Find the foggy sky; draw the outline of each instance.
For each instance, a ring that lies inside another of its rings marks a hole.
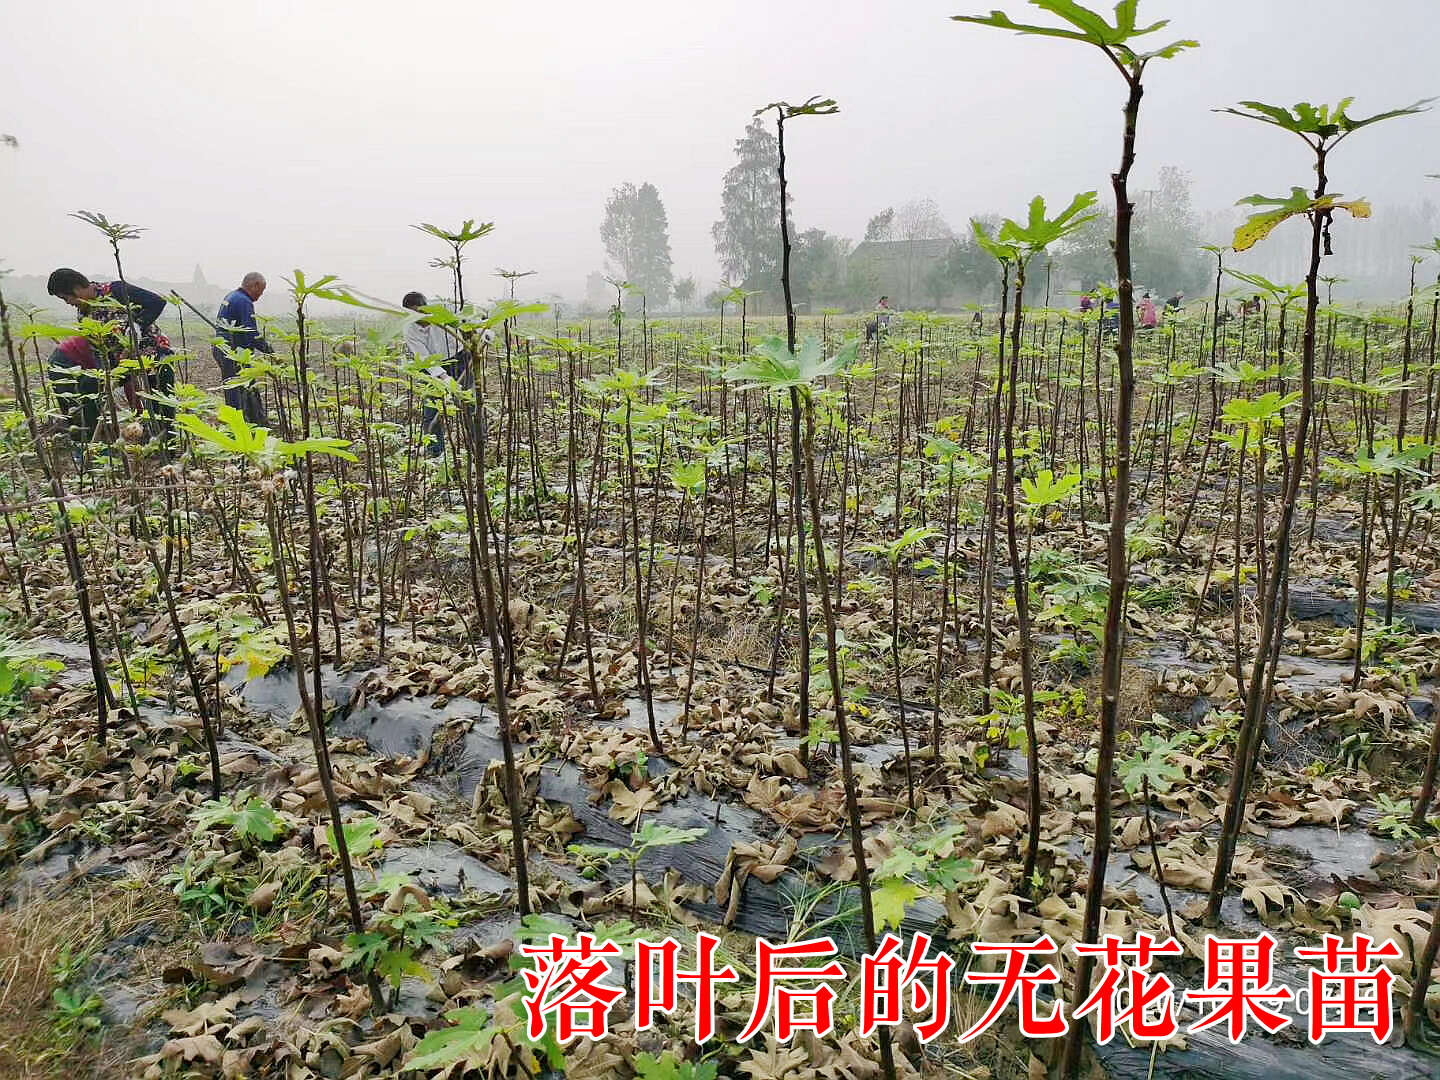
[[[711,4],[642,0],[619,3],[374,2],[213,3],[208,0],[130,0],[97,8],[20,0],[0,1],[0,131],[19,138],[18,152],[0,146],[0,265],[25,274],[70,264],[99,277],[110,265],[102,237],[66,213],[87,208],[148,229],[124,250],[131,275],[185,282],[198,262],[213,285],[236,284],[243,271],[333,273],[360,289],[394,298],[409,287],[444,293],[447,276],[426,266],[440,247],[409,224],[496,221],[495,233],[471,246],[467,292],[497,296],[496,267],[540,271],[520,284],[524,296],[581,295],[585,274],[604,265],[598,230],[607,193],[621,181],[655,182],[668,211],[676,277],[694,272],[706,288],[719,277],[710,232],[735,141],[757,105],[819,93],[839,99],[839,116],[798,120],[786,135],[796,223],[859,239],[870,214],[913,197],[933,197],[956,228],[974,213],[1020,214],[1033,193],[1056,201],[1095,187],[1105,201],[1118,154],[1123,82],[1096,49],[950,22],[947,15],[988,10],[994,3],[756,0]],[[1440,93],[1434,2],[1391,0],[1365,5],[1335,0],[1144,0],[1141,18],[1172,18],[1159,37],[1198,37],[1202,47],[1148,71],[1134,180],[1142,188],[1170,163],[1193,174],[1196,209],[1220,208],[1249,193],[1281,194],[1312,179],[1307,151],[1295,137],[1209,110],[1247,97],[1288,104],[1354,95],[1359,116]],[[1360,132],[1331,161],[1332,188],[1385,205],[1440,195],[1440,111]],[[1013,17],[1030,17],[1023,2],[1007,0]],[[278,289],[261,308],[279,311]]]

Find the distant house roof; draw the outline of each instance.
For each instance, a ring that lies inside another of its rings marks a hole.
[[[851,261],[870,259],[901,259],[913,256],[921,258],[937,258],[945,256],[956,242],[953,238],[934,238],[930,239],[878,241],[864,241],[855,247],[848,257]]]

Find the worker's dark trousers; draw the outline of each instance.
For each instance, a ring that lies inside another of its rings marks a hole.
[[[226,404],[241,411],[246,421],[254,426],[267,426],[267,417],[262,396],[256,388],[244,386],[225,387],[224,394]],[[212,354],[218,365],[223,378],[227,382],[236,376],[239,367],[234,360],[218,348],[212,348]]]

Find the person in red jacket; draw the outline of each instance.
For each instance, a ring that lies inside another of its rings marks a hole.
[[[1145,330],[1155,329],[1158,324],[1158,314],[1156,306],[1150,293],[1146,292],[1140,301],[1138,310],[1140,327]]]
[[[47,375],[53,385],[60,408],[65,415],[71,440],[78,448],[92,440],[103,412],[104,385],[99,360],[91,343],[85,337],[75,336],[63,340],[52,352],[48,362]],[[140,403],[132,382],[128,381],[122,386],[132,407]]]

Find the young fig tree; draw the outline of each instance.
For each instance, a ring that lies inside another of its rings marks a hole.
[[[1428,108],[1428,100],[1362,118],[1349,116],[1350,97],[1332,106],[1301,102],[1290,108],[1250,100],[1220,111],[1264,123],[1297,136],[1312,150],[1316,184],[1310,192],[1296,186],[1284,199],[1252,195],[1241,202],[1260,208],[1237,229],[1231,245],[1238,251],[1247,250],[1287,219],[1303,216],[1310,224],[1308,272],[1305,281],[1306,305],[1302,343],[1300,403],[1282,491],[1280,517],[1274,536],[1274,551],[1265,580],[1259,582],[1260,629],[1245,694],[1244,709],[1205,917],[1208,926],[1217,924],[1236,847],[1272,687],[1265,672],[1281,628],[1289,566],[1292,527],[1314,404],[1317,311],[1320,305],[1319,274],[1322,257],[1332,253],[1331,228],[1336,211],[1344,210],[1356,217],[1369,217],[1370,207],[1363,199],[1347,199],[1329,190],[1328,159],[1335,148],[1353,132],[1391,118],[1416,114]]]
[[[353,463],[358,461],[345,440],[331,437],[309,437],[293,443],[276,439],[266,428],[249,425],[241,411],[223,404],[217,410],[218,427],[189,412],[181,415],[178,423],[200,446],[243,461],[259,475],[264,503],[272,566],[286,627],[291,662],[302,711],[308,727],[344,887],[353,933],[363,933],[365,923],[344,830],[340,801],[335,790],[325,727],[324,706],[318,687],[314,692],[307,683],[306,652],[302,646],[299,617],[287,574],[286,535],[289,531],[288,497],[295,477],[291,466],[298,464],[308,468],[314,456],[336,457]],[[318,636],[312,617],[309,634]]]
[[[805,576],[804,480],[802,475],[800,383],[789,384],[792,511],[796,536],[796,556],[794,560],[799,628],[799,715],[802,740],[809,735],[810,707],[810,650],[808,601]],[[789,226],[785,139],[785,122],[796,117],[832,115],[839,111],[835,100],[813,96],[797,106],[783,101],[774,102],[755,110],[755,117],[774,109],[777,127],[780,224],[782,245],[781,282],[786,314],[785,348],[791,358],[796,358],[796,325],[790,277],[791,243]],[[817,536],[815,540],[818,549],[822,539]]]
[[[1026,273],[1030,260],[1056,241],[1076,231],[1096,216],[1087,212],[1097,199],[1094,191],[1077,194],[1068,206],[1053,218],[1047,217],[1045,200],[1038,195],[1031,201],[1024,224],[1007,218],[1000,227],[997,240],[991,241],[977,222],[976,235],[993,255],[1013,253],[1014,281],[1008,371],[1002,368],[999,379],[1005,388],[1006,411],[1002,431],[1004,450],[1004,490],[1007,544],[1011,567],[1013,594],[1019,631],[1021,677],[1027,750],[1029,827],[1021,878],[1029,889],[1038,854],[1042,811],[1041,776],[1038,756],[1027,564],[1020,551],[1017,521],[1018,496],[1015,440]]]
[[[1132,416],[1135,384],[1133,362],[1135,312],[1131,239],[1133,208],[1128,192],[1128,178],[1133,167],[1144,74],[1151,61],[1172,58],[1199,44],[1193,40],[1180,38],[1146,51],[1140,40],[1167,27],[1168,19],[1141,26],[1137,19],[1138,0],[1121,0],[1115,5],[1113,24],[1101,14],[1069,0],[1031,0],[1032,5],[1060,19],[1060,25],[1017,23],[1002,11],[952,17],[957,21],[1010,30],[1026,35],[1075,41],[1098,49],[1124,80],[1127,89],[1119,167],[1111,176],[1115,202],[1114,250],[1119,307],[1119,325],[1115,344],[1119,385],[1115,408],[1114,496],[1111,500],[1108,537],[1109,587],[1102,657],[1100,747],[1096,770],[1095,841],[1087,893],[1082,940],[1092,944],[1098,937],[1111,830],[1110,790],[1113,774],[1122,653],[1121,624],[1128,574],[1125,530],[1129,512]],[[1082,1026],[1073,1027],[1065,1049],[1063,1072],[1072,1076],[1078,1069]],[[1083,956],[1077,969],[1074,1002],[1078,1005],[1088,996],[1092,957]]]
[[[876,946],[876,924],[869,869],[864,844],[864,834],[853,767],[851,742],[840,671],[838,626],[831,594],[827,559],[821,532],[820,496],[814,458],[814,384],[823,377],[839,375],[856,359],[858,341],[848,341],[837,354],[827,358],[817,338],[805,338],[797,352],[786,347],[786,342],[777,335],[760,342],[749,357],[724,372],[725,380],[741,383],[740,389],[759,389],[774,393],[788,391],[794,408],[803,400],[806,420],[806,437],[802,445],[818,587],[826,634],[826,652],[831,695],[840,747],[840,759],[852,853],[856,865],[855,880],[859,893],[863,929],[867,947],[872,953]],[[896,1073],[888,1027],[879,1028],[882,1069],[887,1080],[894,1080]],[[797,564],[804,559],[803,547],[797,549]]]

